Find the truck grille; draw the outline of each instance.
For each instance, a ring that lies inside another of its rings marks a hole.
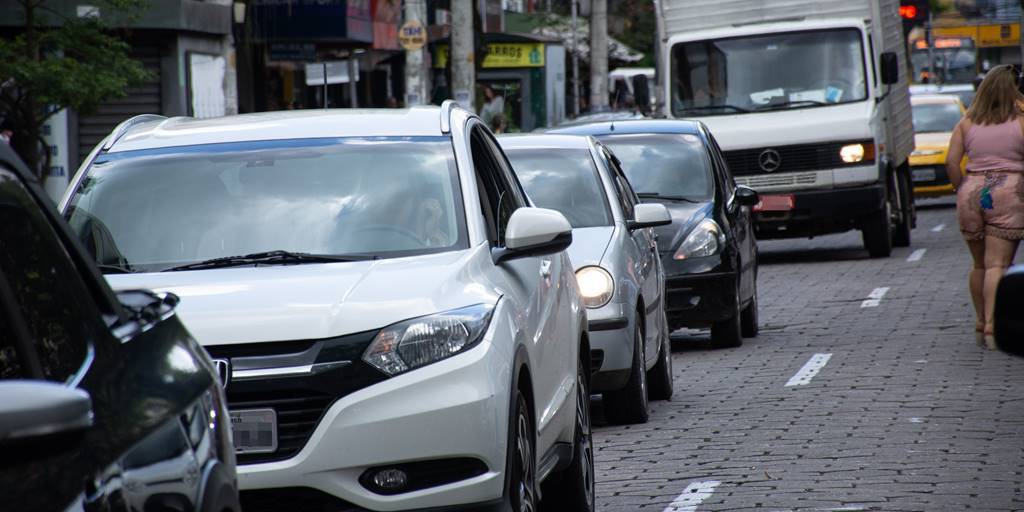
[[[742,177],[736,177],[736,183],[738,184],[756,189],[802,185],[815,185],[817,182],[817,172],[804,172],[806,173],[770,174]]]
[[[859,143],[867,145],[872,141],[864,140],[860,141],[848,141],[764,147],[728,151],[724,151],[724,156],[733,176],[744,176],[820,170],[838,168],[850,165],[842,161],[839,154],[840,149],[845,145]],[[758,162],[762,153],[770,149],[776,151],[779,155],[780,163],[779,168],[769,173],[763,170]],[[852,165],[863,165],[873,163],[873,159],[860,162]]]

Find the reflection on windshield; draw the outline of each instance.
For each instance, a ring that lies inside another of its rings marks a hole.
[[[933,49],[932,54],[935,65],[934,73],[930,68],[928,49],[914,49],[911,54],[911,61],[913,66],[915,80],[923,82],[965,84],[971,83],[977,75],[975,49],[971,47],[962,47],[958,48],[949,48]]]
[[[913,126],[915,133],[941,132],[952,132],[962,116],[958,105],[950,103],[926,103],[912,106]]]
[[[861,37],[860,32],[854,29],[832,29],[693,42],[677,44],[672,48],[672,108],[675,115],[712,115],[733,114],[750,110],[805,107],[865,100],[867,93]]]
[[[589,150],[579,149],[546,149],[513,149],[506,152],[520,181],[531,200],[539,207],[557,210],[567,218],[573,228],[608,226],[611,222],[602,187]]]
[[[602,142],[611,148],[620,161],[623,170],[636,194],[655,194],[698,200],[709,200],[713,193],[713,183],[708,155],[699,137],[687,134],[652,134],[648,135],[616,135],[601,137]]]
[[[201,260],[273,250],[328,254],[357,254],[383,257],[441,251],[467,245],[451,144],[447,138],[314,139],[218,144],[103,154],[72,199],[68,220],[81,239],[91,242],[97,261],[143,271],[154,271]]]

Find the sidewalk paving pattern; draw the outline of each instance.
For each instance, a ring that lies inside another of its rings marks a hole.
[[[869,511],[1024,510],[1024,360],[976,347],[973,337],[973,314],[965,284],[970,259],[957,229],[952,201],[929,202],[920,211],[913,247],[895,250],[891,259],[868,259],[857,232],[815,239],[762,242],[759,287],[761,334],[737,349],[712,350],[705,332],[678,332],[673,339],[676,392],[671,402],[653,402],[650,423],[623,427],[598,424],[595,431],[598,506],[601,511],[672,510]],[[832,354],[827,364],[805,385],[784,385],[816,354]],[[859,307],[872,291],[885,286],[889,291],[877,307]],[[688,487],[706,494],[699,501],[680,496]],[[927,249],[919,261],[907,262],[908,256],[917,249]]]

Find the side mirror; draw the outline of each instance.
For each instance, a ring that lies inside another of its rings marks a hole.
[[[566,218],[559,212],[548,209],[528,207],[516,209],[509,220],[505,232],[505,249],[499,249],[495,254],[495,263],[503,260],[531,256],[539,256],[560,252],[568,248],[572,242],[572,227]]]
[[[43,442],[44,438],[83,430],[91,426],[93,419],[91,399],[87,393],[81,390],[46,381],[12,380],[0,382],[0,396],[5,397],[0,403],[0,443]]]
[[[756,205],[760,202],[759,194],[754,190],[745,186],[737,185],[734,194],[734,199],[739,205],[744,206],[752,207]]]
[[[634,230],[668,225],[672,223],[672,218],[670,212],[664,204],[652,203],[641,203],[634,206],[634,220],[627,221],[627,226],[629,230]]]
[[[1024,265],[1017,265],[1009,270],[1000,281],[997,290],[994,314],[994,331],[997,345],[999,349],[1007,353],[1019,356],[1024,356],[1024,317],[1019,313],[1024,310]]]
[[[886,85],[891,85],[897,83],[899,79],[899,64],[897,55],[893,52],[883,52],[880,56],[880,74],[881,82]]]

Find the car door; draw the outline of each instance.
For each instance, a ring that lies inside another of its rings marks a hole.
[[[526,346],[529,356],[534,389],[534,416],[537,422],[538,456],[544,455],[543,450],[552,445],[559,432],[555,429],[547,429],[549,425],[561,423],[559,413],[563,412],[575,375],[575,361],[572,357],[571,346],[564,337],[565,314],[572,305],[559,296],[572,289],[561,282],[566,262],[561,253],[536,257],[517,258],[503,262],[497,270],[505,274],[509,289],[504,291],[514,294],[516,300],[524,309],[522,327]],[[504,247],[504,231],[511,214],[519,207],[527,205],[526,197],[509,164],[493,138],[480,122],[475,122],[470,129],[470,147],[479,187],[482,191],[481,206],[487,219],[489,240],[493,248]]]
[[[734,198],[736,184],[716,141],[710,132],[705,132],[708,142],[708,149],[716,171],[716,180],[720,180],[722,184],[723,197],[725,201],[724,210],[729,220],[731,234],[730,238],[734,239],[735,247],[739,257],[740,265],[740,294],[743,301],[752,297],[756,278],[754,270],[757,258],[757,247],[753,232],[752,214],[749,207],[739,205]]]
[[[634,270],[644,304],[644,310],[655,311],[660,305],[659,298],[663,277],[659,271],[656,235],[652,228],[632,230],[628,235],[636,251],[631,251],[635,256]],[[640,202],[624,173],[618,160],[607,148],[602,148],[603,156],[614,180],[617,196],[627,221],[634,219],[634,208]],[[645,344],[645,359],[649,362],[657,357],[663,326],[658,320],[658,315],[651,315],[644,311],[639,320],[644,322]]]

